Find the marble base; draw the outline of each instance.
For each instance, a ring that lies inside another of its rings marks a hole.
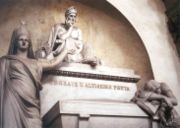
[[[136,83],[139,79],[140,77],[136,75],[135,75],[133,70],[112,68],[102,66],[98,66],[94,68],[90,67],[89,65],[81,64],[67,64],[63,63],[60,69],[58,69],[47,72],[43,79],[43,89],[40,93],[41,103],[41,115],[44,116],[55,103],[60,100],[78,99],[89,100],[96,100],[117,101],[128,102],[132,99],[134,95],[137,90]]]
[[[106,128],[158,128],[158,122],[155,120],[151,120],[136,104],[130,103],[124,103],[116,102],[108,101],[110,102],[104,101],[98,101],[76,100],[63,100],[65,101],[61,101],[57,102],[55,106],[50,109],[50,110],[43,118],[44,127],[47,128],[101,128],[99,127]]]

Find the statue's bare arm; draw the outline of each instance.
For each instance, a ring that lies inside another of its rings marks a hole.
[[[146,105],[144,101],[139,99],[139,100],[136,101],[136,104],[142,109],[150,116],[152,116],[150,117],[154,116],[155,113],[150,109],[152,108],[150,108]]]
[[[42,68],[44,70],[50,70],[57,67],[64,59],[69,52],[68,53],[68,49],[67,51],[66,49],[62,51],[61,54],[54,58],[50,60],[42,59],[40,59],[39,58],[38,63]]]
[[[147,100],[151,101],[156,100],[161,102],[165,102],[169,107],[173,108],[174,105],[172,101],[172,98],[170,98],[161,94],[153,93],[151,95]]]

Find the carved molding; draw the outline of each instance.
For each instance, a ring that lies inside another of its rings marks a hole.
[[[131,77],[127,76],[129,77],[125,76],[120,76],[104,75],[89,73],[75,72],[69,71],[55,70],[51,70],[44,73],[49,75],[64,76],[74,77],[83,78],[93,79],[108,80],[114,81],[129,82],[136,83],[141,79],[137,76]]]

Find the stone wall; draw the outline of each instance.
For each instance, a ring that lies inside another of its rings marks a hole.
[[[167,83],[171,88],[176,96],[179,102],[180,102],[180,67],[179,59],[177,53],[177,51],[175,47],[167,26],[167,19],[165,13],[165,8],[163,2],[158,0],[140,0],[136,1],[132,0],[108,0],[111,4],[119,10],[129,21],[138,33],[144,44],[149,56],[154,77],[157,81],[163,81]],[[177,109],[180,113],[180,104]]]

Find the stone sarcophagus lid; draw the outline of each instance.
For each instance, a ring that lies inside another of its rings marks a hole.
[[[127,124],[132,123],[128,128],[133,127],[137,122],[141,123],[140,128],[148,128],[152,124],[149,120],[147,115],[136,105],[132,103],[129,103],[132,98],[137,90],[136,83],[141,78],[132,71],[134,70],[124,69],[111,68],[103,66],[92,67],[88,65],[83,64],[71,63],[62,63],[61,68],[47,72],[45,77],[43,79],[43,89],[40,94],[41,94],[41,113],[44,121],[44,125],[50,128],[76,128],[80,127],[82,128],[86,128],[85,125],[92,125],[91,127],[95,128],[102,127],[106,128],[111,128],[111,125],[116,122],[116,124],[112,126],[115,128],[123,128],[128,126]],[[126,119],[130,120],[126,123]]]

